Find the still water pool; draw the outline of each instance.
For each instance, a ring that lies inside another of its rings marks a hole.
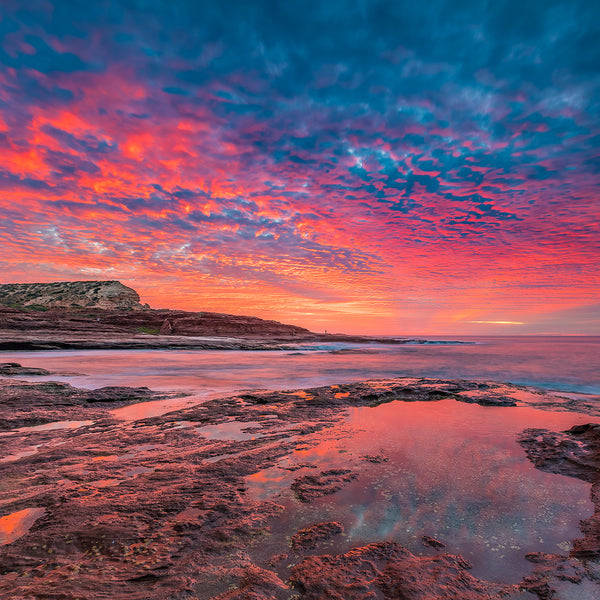
[[[383,540],[396,540],[417,555],[424,553],[422,535],[434,537],[446,545],[445,551],[463,555],[474,564],[473,574],[481,578],[516,583],[532,569],[524,557],[527,552],[568,553],[573,538],[580,536],[579,520],[593,513],[589,484],[569,477],[541,472],[533,467],[516,440],[519,433],[532,425],[561,431],[575,424],[590,421],[585,416],[527,408],[485,407],[445,400],[436,402],[394,402],[373,408],[353,408],[339,427],[320,435],[318,442],[287,456],[276,465],[247,477],[250,492],[255,499],[271,499],[286,506],[285,516],[272,527],[282,537],[290,536],[298,529],[320,521],[342,521],[345,535],[333,538],[327,552],[344,552],[355,546]],[[333,495],[320,498],[308,505],[298,501],[289,488],[295,479],[335,468],[349,468],[359,476]]]

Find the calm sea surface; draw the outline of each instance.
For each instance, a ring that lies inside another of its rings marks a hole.
[[[467,344],[386,345],[372,344],[366,348],[373,353],[341,354],[331,352],[365,348],[350,344],[308,345],[292,351],[190,351],[168,350],[0,352],[0,361],[17,361],[24,365],[40,367],[62,373],[49,378],[67,381],[77,386],[90,388],[108,385],[142,385],[161,390],[179,390],[208,395],[221,394],[243,389],[287,389],[399,376],[477,379],[507,382],[564,391],[600,395],[600,337],[512,337],[462,338]]]

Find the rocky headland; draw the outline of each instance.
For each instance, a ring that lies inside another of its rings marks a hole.
[[[0,307],[0,350],[96,349],[154,349],[163,348],[216,349],[277,349],[305,341],[318,340],[323,337],[304,329],[258,318],[214,313],[143,309],[139,310],[99,309],[71,309],[53,308],[42,311],[26,310]]]
[[[67,385],[18,381],[19,364],[2,366],[10,376],[0,381],[0,406],[3,416],[0,468],[0,597],[7,600],[46,598],[72,600],[114,599],[275,600],[368,600],[420,600],[563,599],[564,585],[574,586],[580,598],[594,598],[600,581],[598,536],[599,426],[591,424],[556,433],[544,430],[525,430],[519,439],[530,460],[539,468],[590,481],[595,514],[582,524],[583,538],[563,554],[532,553],[527,557],[533,569],[519,584],[505,584],[474,577],[469,561],[447,550],[443,542],[424,534],[420,554],[387,539],[335,551],[345,532],[343,522],[311,519],[311,510],[324,499],[335,498],[372,468],[387,461],[385,455],[339,456],[343,468],[318,468],[309,464],[289,464],[288,498],[303,509],[305,524],[283,536],[275,523],[289,525],[283,504],[251,494],[248,480],[297,452],[316,445],[325,433],[333,434],[348,408],[375,407],[397,403],[456,401],[508,410],[524,401],[523,388],[500,384],[428,379],[391,379],[290,391],[252,392],[212,400],[156,416],[127,421],[117,419],[115,407],[159,398],[146,388],[80,390]],[[598,417],[598,408],[536,392],[547,408],[584,411]],[[221,427],[235,435],[218,435]]]
[[[240,349],[244,350],[292,348],[298,344],[306,342],[343,342],[366,343],[381,341],[388,343],[403,343],[424,341],[403,339],[392,340],[366,336],[315,333],[301,327],[255,317],[206,312],[193,312],[165,309],[152,309],[146,304],[142,305],[136,291],[116,281],[68,282],[0,285],[0,350],[96,349],[177,348],[202,349]]]
[[[137,310],[149,307],[142,305],[138,293],[133,289],[116,280],[103,280],[101,281],[88,281],[33,283],[0,284],[0,305],[16,308],[39,310],[54,308],[66,309],[81,308],[116,309]]]

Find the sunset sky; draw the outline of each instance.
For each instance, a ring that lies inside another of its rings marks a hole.
[[[2,0],[0,7],[0,279],[1,283],[115,278],[136,289],[150,306],[249,314],[322,330],[352,333],[430,335],[552,333],[600,334],[600,5],[599,1],[504,1],[250,0],[222,2],[195,0]]]

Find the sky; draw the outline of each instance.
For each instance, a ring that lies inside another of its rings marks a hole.
[[[326,331],[381,335],[600,334],[600,3],[594,0],[429,0],[425,2],[362,0],[250,0],[222,2],[195,0],[1,0],[0,11],[0,282],[23,282],[116,279],[136,289],[150,306],[253,315]]]

